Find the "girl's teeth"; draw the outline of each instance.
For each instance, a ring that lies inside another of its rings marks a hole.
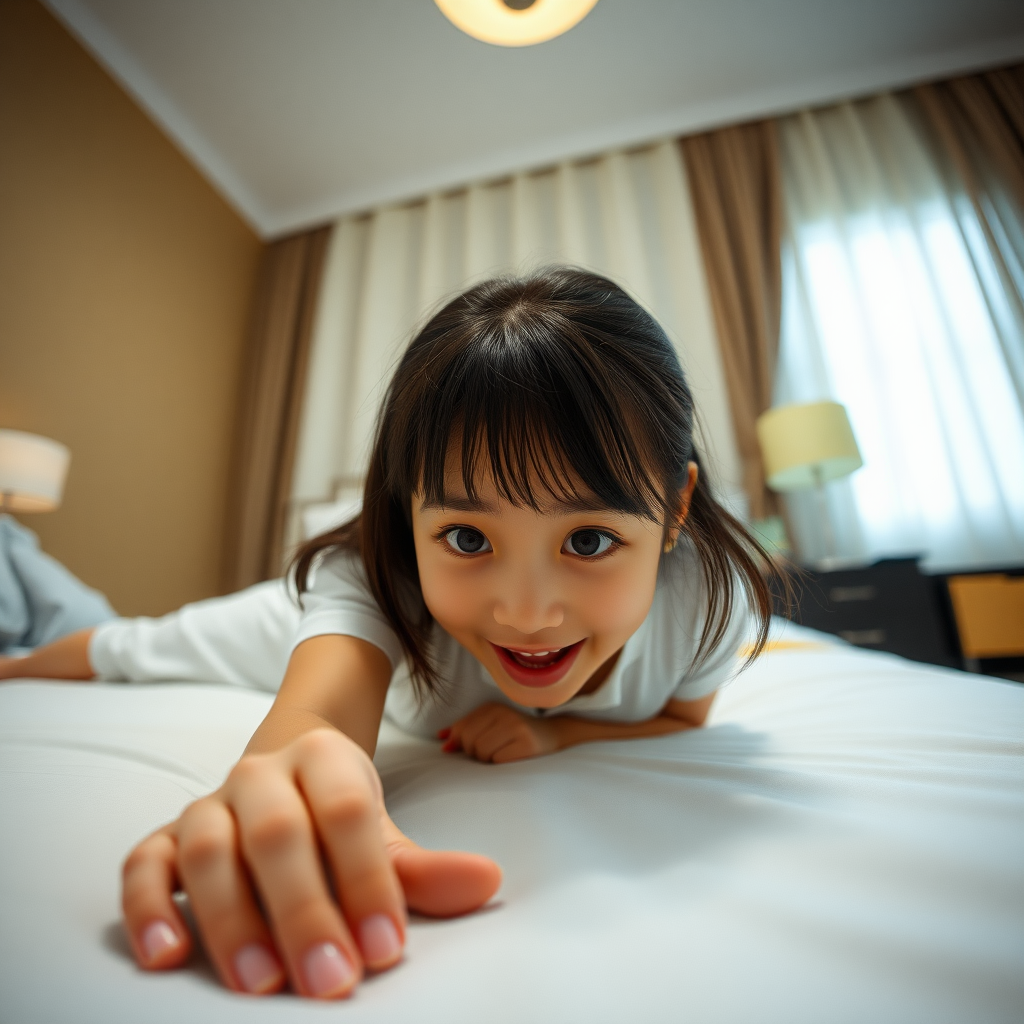
[[[510,655],[523,667],[548,667],[561,657],[562,648],[533,652],[525,652],[507,648]]]

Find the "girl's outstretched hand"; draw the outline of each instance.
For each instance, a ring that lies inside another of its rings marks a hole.
[[[557,720],[529,717],[504,704],[493,702],[482,705],[439,733],[438,738],[444,741],[442,749],[446,752],[462,751],[481,762],[504,763],[556,752],[562,746]]]
[[[190,953],[192,937],[172,897],[179,888],[187,893],[203,942],[222,980],[230,989],[259,994],[277,991],[287,984],[303,995],[330,999],[350,994],[366,970],[382,970],[401,960],[407,908],[432,916],[451,916],[471,911],[486,902],[499,886],[501,871],[492,860],[470,853],[425,851],[402,834],[386,814],[378,774],[364,750],[337,729],[323,728],[310,731],[274,753],[244,755],[218,791],[189,805],[178,819],[141,842],[127,858],[123,872],[123,908],[135,959],[147,969],[181,966]]]

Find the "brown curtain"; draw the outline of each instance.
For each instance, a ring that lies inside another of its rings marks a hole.
[[[329,226],[294,235],[269,244],[265,252],[260,270],[243,370],[225,542],[224,589],[229,592],[281,574],[282,550],[299,419],[304,394],[312,325],[330,230]]]
[[[969,197],[1000,272],[1008,296],[1015,296],[1019,308],[1024,309],[1024,300],[1014,275],[1008,270],[1006,246],[1012,250],[1019,233],[1002,231],[999,218],[1019,219],[1024,208],[1024,64],[1008,68],[918,87],[907,93],[922,118],[940,168],[946,173],[952,193],[963,187]],[[999,200],[1003,189],[1016,204],[1016,211],[1007,210]],[[1018,264],[1024,261],[1024,251],[1014,251],[1012,259]]]
[[[762,518],[777,510],[776,498],[765,486],[762,461],[755,428],[757,417],[770,407],[779,339],[781,306],[781,241],[782,207],[781,177],[774,122],[762,121],[691,136],[681,140],[726,378],[734,426],[752,518]]]
[[[932,135],[965,184],[980,216],[985,213],[980,200],[989,168],[996,175],[1024,209],[1024,64],[1013,67],[918,87],[911,91],[924,115]]]

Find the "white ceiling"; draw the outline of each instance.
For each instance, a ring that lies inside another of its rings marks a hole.
[[[450,25],[431,0],[45,0],[259,231],[268,237],[347,212],[517,170],[688,131],[1024,58],[1024,4],[1016,0],[602,0],[576,29],[540,46],[512,49],[477,42]]]

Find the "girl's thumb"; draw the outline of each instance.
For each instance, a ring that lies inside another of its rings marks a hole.
[[[477,909],[492,897],[501,883],[502,872],[496,863],[483,855],[454,851],[431,851],[418,846],[399,832],[399,837],[387,843],[392,863],[404,891],[408,909],[424,915],[442,917],[457,916]]]

